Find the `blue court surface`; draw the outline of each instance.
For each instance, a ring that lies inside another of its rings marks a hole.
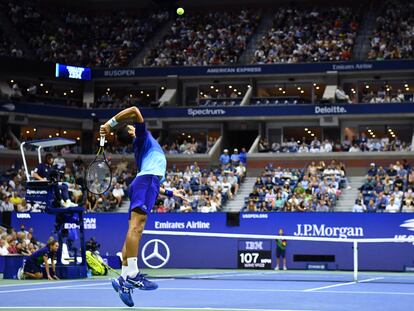
[[[363,311],[376,310],[414,310],[414,275],[409,273],[361,273],[358,284],[352,281],[352,273],[342,272],[276,271],[216,270],[177,270],[165,269],[144,271],[154,277],[160,288],[154,291],[145,291],[135,290],[133,297],[136,306],[132,308],[125,307],[110,285],[109,276],[82,280],[42,281],[0,280],[0,310],[116,310],[125,309],[148,310],[201,310],[218,311],[222,310],[249,311],[276,310],[355,310],[360,307]]]

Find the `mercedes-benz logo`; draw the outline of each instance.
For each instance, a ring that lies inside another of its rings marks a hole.
[[[143,262],[150,268],[157,269],[162,267],[169,261],[170,255],[170,251],[168,245],[163,241],[158,239],[154,239],[145,243],[145,245],[143,246],[141,254]],[[150,261],[156,262],[160,261],[160,264],[152,264],[148,262]],[[163,247],[164,251],[160,252]],[[153,248],[149,247],[153,245]],[[157,260],[153,260],[155,257]]]

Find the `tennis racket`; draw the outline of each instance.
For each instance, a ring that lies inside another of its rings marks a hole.
[[[104,150],[105,140],[105,136],[101,134],[100,141],[100,145],[95,158],[89,165],[86,171],[85,182],[86,189],[91,193],[99,195],[104,193],[110,188],[112,179],[112,173],[109,165],[106,158]]]

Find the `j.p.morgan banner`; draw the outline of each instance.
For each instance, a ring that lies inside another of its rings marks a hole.
[[[403,60],[401,61],[374,61],[352,62],[324,63],[280,64],[257,65],[239,66],[200,66],[178,67],[151,67],[129,68],[107,69],[97,69],[93,70],[93,78],[103,78],[110,79],[136,77],[159,77],[171,75],[186,76],[207,76],[244,75],[291,74],[296,73],[314,73],[330,71],[366,71],[389,70],[401,70],[414,69],[414,61],[410,60]]]
[[[309,237],[332,237],[345,239],[372,238],[410,238],[414,241],[414,216],[409,214],[368,214],[336,213],[240,213],[240,226],[227,226],[226,213],[193,214],[150,214],[145,229],[150,230],[176,232],[229,233],[247,235],[242,238],[205,237],[153,234],[144,234],[140,247],[140,265],[144,267],[159,268],[164,267],[187,268],[234,268],[241,267],[266,269],[275,265],[275,241],[266,239],[257,240],[249,238],[248,234],[276,235],[280,228],[284,229],[285,235]],[[288,267],[305,269],[310,262],[293,259],[300,255],[304,258],[309,255],[329,255],[333,260],[322,263],[332,269],[352,269],[353,244],[347,243],[288,241],[286,251]],[[413,266],[414,248],[413,243],[395,243],[379,244],[359,244],[360,268],[370,270],[404,270]],[[86,214],[85,219],[85,232],[86,238],[94,237],[102,245],[100,250],[102,254],[108,253],[113,255],[120,251],[127,230],[128,214],[105,214]],[[34,227],[35,237],[44,242],[54,232],[54,217],[47,214],[32,214],[18,213],[13,215],[12,224],[16,229],[23,223],[27,228]],[[68,224],[64,227],[76,229],[76,225]]]

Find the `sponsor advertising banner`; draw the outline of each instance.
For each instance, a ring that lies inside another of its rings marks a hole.
[[[94,69],[92,75],[94,79],[98,78],[111,79],[118,78],[160,76],[176,75],[181,76],[214,76],[237,75],[255,75],[278,74],[309,73],[314,73],[330,71],[346,72],[353,71],[399,70],[405,70],[414,68],[414,61],[410,60],[401,60],[397,61],[372,61],[327,63],[311,63],[289,64],[275,64],[259,65],[237,66],[199,66],[177,67],[165,67],[161,68],[153,67],[128,68],[108,69]]]
[[[205,118],[211,120],[211,118],[233,118],[237,117],[252,118],[265,116],[269,117],[294,116],[350,115],[389,114],[414,114],[414,105],[410,102],[406,103],[372,104],[353,104],[315,105],[311,104],[271,106],[259,106],[251,105],[240,107],[208,107],[176,108],[171,107],[161,108],[141,108],[143,116],[147,119],[156,119],[183,118],[187,120]],[[28,103],[22,103],[16,104],[8,102],[0,102],[0,111],[10,111],[20,113],[49,116],[62,116],[79,119],[79,118],[88,119],[92,116],[101,119],[107,119],[114,115],[117,111],[116,109],[82,109],[66,107],[59,107],[59,109],[50,109],[51,106]]]
[[[414,240],[414,216],[409,214],[311,213],[240,213],[240,226],[226,226],[226,213],[204,213],[172,214],[150,214],[145,230],[220,233],[253,234],[277,235],[279,228],[284,229],[285,235],[309,237],[361,238],[410,238]],[[216,237],[199,237],[151,235],[145,234],[141,246],[141,254],[140,265],[155,268],[167,267],[184,268],[249,268],[268,269],[275,266],[275,241],[244,238],[240,239]],[[310,264],[322,264],[331,269],[352,269],[353,243],[288,241],[286,251],[288,267],[305,269]],[[359,244],[360,269],[369,270],[396,270],[401,271],[414,266],[414,245],[410,243]],[[85,214],[85,238],[95,237],[102,246],[100,250],[102,255],[114,255],[120,251],[127,229],[128,215],[119,213],[113,214],[99,213]],[[54,233],[54,216],[42,213],[14,213],[11,224],[17,229],[22,223],[28,228],[33,226],[37,240],[45,241]],[[65,224],[65,228],[76,228],[75,224]],[[326,258],[321,260],[315,262],[315,258]]]

